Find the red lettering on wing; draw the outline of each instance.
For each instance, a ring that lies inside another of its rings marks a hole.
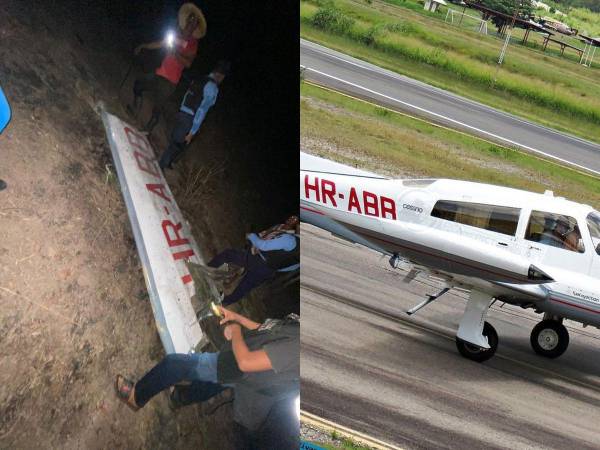
[[[373,216],[378,217],[379,215],[379,209],[378,198],[376,194],[367,191],[363,191],[363,197],[364,211],[365,215]]]
[[[182,228],[182,224],[180,223],[175,224],[169,220],[163,220],[161,225],[162,225],[163,232],[167,241],[169,246],[172,247],[186,244],[190,243],[188,239],[181,236],[179,233]],[[171,236],[169,230],[172,230],[174,236]]]
[[[173,256],[174,260],[186,259],[191,258],[195,254],[193,250],[191,249],[189,249],[187,250],[175,253],[173,253]]]
[[[150,191],[167,201],[171,203],[171,199],[165,194],[165,186],[162,184],[146,184],[146,188]]]
[[[143,154],[135,150],[134,155],[139,169],[152,175],[160,179],[160,176],[158,172],[156,163],[153,158],[150,158]]]
[[[149,156],[153,156],[152,150],[145,136],[135,131],[128,127],[125,127],[124,130],[128,141],[130,145],[134,147],[140,151],[147,154]]]
[[[356,193],[356,190],[353,186],[350,190],[348,206],[348,211],[350,211],[351,212],[354,208],[358,214],[362,214],[362,211],[361,206]]]
[[[391,199],[383,196],[380,197],[381,205],[381,214],[382,218],[388,218],[386,214],[389,214],[391,219],[396,220],[396,208],[394,200]]]
[[[310,192],[313,191],[315,192],[316,199],[319,203],[320,199],[319,180],[316,176],[314,184],[310,184],[309,179],[309,174],[305,175],[304,185],[305,191],[305,197],[310,200]]]
[[[336,193],[336,187],[334,182],[328,180],[322,179],[321,182],[321,188],[323,199],[323,204],[327,204],[328,197],[334,207],[338,207],[334,196]]]

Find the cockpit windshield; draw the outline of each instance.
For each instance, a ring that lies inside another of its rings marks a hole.
[[[600,243],[600,213],[596,211],[592,211],[587,217],[586,221],[587,221],[588,228],[597,254],[600,254],[598,246]]]

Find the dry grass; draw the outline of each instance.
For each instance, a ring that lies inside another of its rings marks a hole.
[[[212,181],[217,177],[223,174],[227,166],[227,161],[212,162],[207,166],[201,166],[190,164],[183,167],[180,179],[177,185],[177,194],[178,202],[182,209],[187,210],[192,210],[201,205],[210,193],[213,185]]]

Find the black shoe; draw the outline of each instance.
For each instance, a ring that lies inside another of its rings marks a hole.
[[[7,183],[4,181],[0,179],[0,191],[1,191],[7,188]]]
[[[180,391],[181,387],[177,386],[175,386],[171,391],[171,392],[168,398],[168,405],[171,410],[174,411],[181,408],[181,407],[186,406],[182,401],[180,397]]]

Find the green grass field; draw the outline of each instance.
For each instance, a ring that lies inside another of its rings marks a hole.
[[[474,137],[440,127],[331,91],[306,83],[301,84],[301,145],[303,150],[355,166],[398,177],[437,177],[469,180],[507,186],[539,192],[550,189],[557,195],[592,205],[600,206],[600,180],[595,178],[518,151],[496,145]]]
[[[543,53],[539,48],[542,37],[532,31],[528,47],[515,43],[510,45],[504,63],[499,70],[496,62],[503,42],[496,37],[493,25],[489,24],[489,35],[485,36],[468,29],[458,27],[444,22],[445,13],[428,13],[414,0],[363,1],[355,0],[302,0],[300,4],[301,22],[301,36],[370,62],[551,127],[595,141],[600,141],[600,69],[583,67],[578,63],[579,57],[566,51],[564,57],[559,57],[553,49]],[[515,34],[517,41],[523,30],[516,29]]]

